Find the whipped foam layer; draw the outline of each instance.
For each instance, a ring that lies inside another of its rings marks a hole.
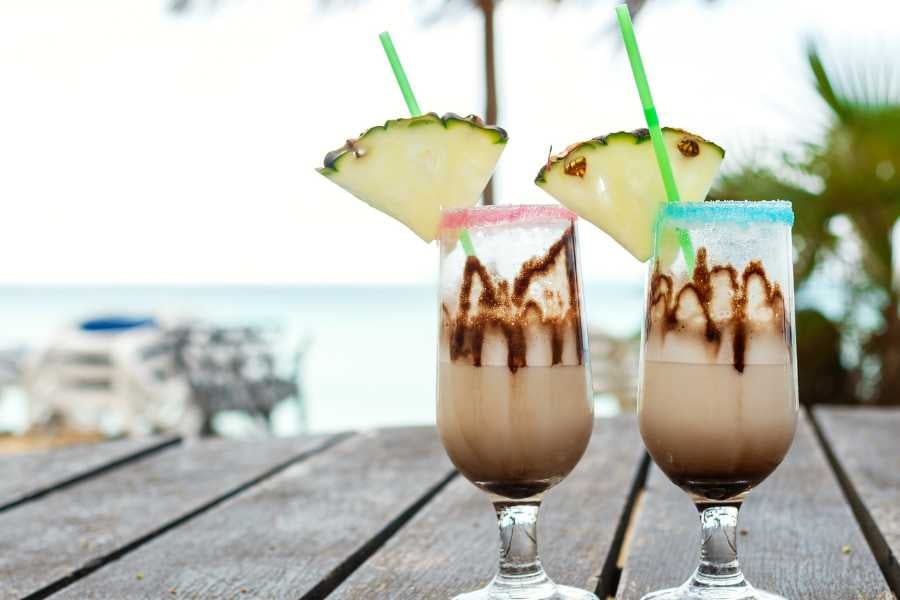
[[[498,269],[486,266],[475,256],[466,257],[459,278],[442,289],[440,360],[477,366],[507,366],[511,371],[526,366],[581,365],[583,344],[575,256],[574,229],[570,225],[543,255],[531,258],[520,265],[513,277],[503,277]]]
[[[790,325],[786,313],[784,297],[778,283],[771,283],[761,261],[752,261],[740,272],[731,265],[708,266],[706,248],[697,250],[696,265],[691,281],[676,282],[671,275],[661,273],[658,263],[650,279],[644,354],[647,360],[690,363],[731,364],[740,372],[749,364],[786,364],[792,359],[789,345]]]

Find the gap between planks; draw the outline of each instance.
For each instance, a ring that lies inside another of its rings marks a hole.
[[[886,540],[866,507],[836,455],[833,451],[814,411],[806,406],[806,411],[816,438],[822,448],[828,463],[836,476],[844,496],[851,508],[853,514],[857,521],[882,573],[895,596],[900,596],[900,567],[892,559],[892,552]]]
[[[28,493],[4,504],[0,504],[0,512],[6,511],[41,498],[49,494],[59,491],[101,475],[130,463],[147,457],[169,448],[180,444],[182,440],[180,437],[173,437],[126,455],[107,463],[95,467]]]
[[[299,600],[320,600],[325,598],[342,584],[348,578],[370,557],[376,552],[439,493],[452,481],[458,476],[458,471],[452,470],[439,482],[427,491],[394,520],[389,523],[362,547],[351,555],[327,575],[313,588]]]
[[[615,599],[623,567],[628,551],[635,524],[640,510],[650,466],[650,458],[645,449],[639,462],[621,515],[605,562],[601,571],[595,593],[600,599]]]
[[[126,555],[163,534],[178,527],[291,467],[352,437],[356,433],[344,432],[329,437],[320,444],[276,465],[200,506],[101,557],[89,562],[50,584],[22,598],[21,600],[42,600]]]
[[[642,451],[628,486],[628,492],[616,523],[616,528],[606,557],[595,578],[596,585],[589,585],[601,599],[614,598],[621,573],[621,565],[619,561],[624,541],[632,529],[638,506],[638,500],[642,495],[649,473],[650,459],[646,451]],[[314,588],[301,597],[300,600],[323,600],[342,585],[359,568],[386,543],[452,481],[459,475],[454,469],[444,480],[434,486],[373,538],[362,548],[347,559],[330,573]]]

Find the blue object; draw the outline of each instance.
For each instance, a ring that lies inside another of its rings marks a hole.
[[[90,332],[116,332],[129,330],[142,327],[153,327],[157,326],[156,320],[151,317],[128,317],[110,316],[86,320],[80,324],[79,328],[83,331]]]
[[[662,206],[659,215],[659,221],[676,221],[698,223],[781,223],[789,226],[793,225],[794,217],[791,202],[777,200],[775,201],[718,201],[666,203]]]

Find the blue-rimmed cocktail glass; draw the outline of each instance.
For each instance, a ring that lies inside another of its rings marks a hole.
[[[657,220],[654,255],[650,262],[642,343],[638,408],[641,436],[656,465],[694,500],[701,517],[702,538],[700,564],[690,579],[680,587],[649,594],[643,600],[725,600],[778,599],[775,595],[754,589],[744,578],[737,559],[736,536],[738,511],[747,493],[776,469],[789,449],[796,429],[798,406],[793,326],[794,316],[791,239],[792,209],[788,202],[725,202],[664,204]]]

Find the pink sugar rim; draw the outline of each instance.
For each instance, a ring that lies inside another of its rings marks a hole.
[[[577,217],[575,213],[564,207],[552,205],[505,205],[501,206],[478,207],[466,209],[448,209],[442,211],[440,225],[440,229],[455,229],[515,223],[533,223],[560,220],[576,221]]]

